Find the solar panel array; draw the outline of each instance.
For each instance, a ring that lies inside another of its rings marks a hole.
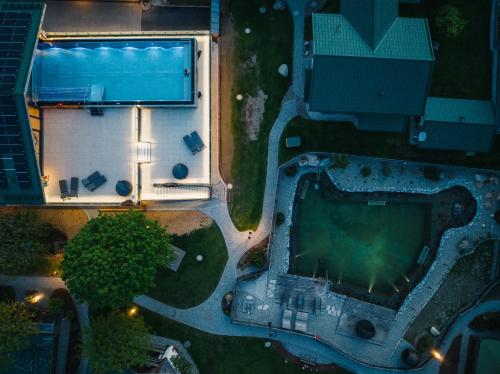
[[[21,126],[16,108],[14,94],[18,71],[22,62],[25,43],[29,30],[32,14],[23,12],[0,12],[0,190],[8,189],[9,181],[14,176],[20,190],[30,190],[33,186],[24,147]]]

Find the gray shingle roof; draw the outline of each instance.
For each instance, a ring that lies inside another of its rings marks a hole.
[[[477,100],[455,99],[449,98],[429,97],[426,106],[424,119],[428,121],[445,122],[458,122],[470,124],[477,124],[494,125],[495,121],[492,104],[490,101]]]
[[[422,131],[426,133],[426,141],[419,143],[419,147],[426,148],[456,150],[486,152],[490,150],[496,133],[496,126],[491,102],[487,101],[429,97],[427,102]]]
[[[313,14],[313,49],[314,55],[339,56],[365,57],[395,59],[403,59],[433,61],[434,59],[428,25],[426,19],[402,18],[397,18],[387,32],[374,51],[347,20],[344,16],[337,14]]]

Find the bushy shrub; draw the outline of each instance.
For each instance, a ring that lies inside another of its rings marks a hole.
[[[423,174],[426,179],[437,182],[438,181],[441,179],[441,172],[439,168],[432,166],[426,166],[425,168],[424,166]]]
[[[363,166],[361,169],[361,175],[365,178],[369,177],[372,173],[372,172],[371,168],[367,166]]]
[[[41,252],[48,249],[48,240],[52,227],[40,220],[37,214],[29,211],[18,211],[0,215],[0,273],[20,275],[29,273],[33,267],[33,254],[36,252]]]
[[[281,212],[277,212],[276,217],[276,223],[278,226],[282,225],[285,221],[285,215]]]
[[[266,263],[266,251],[264,250],[254,250],[249,252],[248,257],[248,263],[252,266],[259,268],[264,267]]]
[[[337,154],[333,157],[332,164],[330,167],[332,169],[342,169],[342,170],[346,169],[350,162],[346,155],[342,154]]]
[[[459,9],[452,5],[444,4],[439,10],[435,19],[435,25],[438,32],[441,36],[452,39],[458,37],[464,30],[467,23]]]

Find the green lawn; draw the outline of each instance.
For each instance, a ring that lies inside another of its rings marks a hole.
[[[476,99],[491,99],[491,73],[492,58],[489,48],[489,29],[491,5],[491,0],[423,0],[420,4],[414,5],[405,4],[400,7],[400,15],[404,17],[419,17],[428,19],[432,38],[440,43],[439,49],[435,54],[436,63],[434,67],[433,78],[430,95],[448,97]],[[440,36],[434,24],[434,18],[443,4],[449,4],[459,8],[467,24],[462,34],[454,40],[447,39]]]
[[[188,308],[199,304],[209,297],[217,285],[228,258],[226,245],[222,234],[218,226],[214,223],[209,227],[197,230],[182,236],[173,236],[172,244],[185,251],[186,255],[177,273],[165,268],[159,271],[156,278],[156,287],[148,292],[148,295],[165,303],[180,308]],[[203,255],[204,259],[201,263],[197,262],[195,256],[199,254]]]
[[[473,157],[466,157],[464,152],[425,150],[409,145],[407,134],[359,131],[350,123],[340,122],[317,122],[296,118],[285,128],[280,141],[280,163],[305,152],[316,151],[332,152],[418,161],[449,164],[494,169],[500,169],[500,137],[497,136],[492,152],[485,154],[479,154]],[[302,140],[302,146],[298,148],[286,149],[284,143],[287,136],[300,136]]]
[[[230,213],[234,223],[240,230],[255,228],[260,220],[266,174],[268,134],[279,112],[281,101],[290,83],[290,79],[281,77],[277,72],[280,65],[287,62],[291,71],[292,38],[293,26],[291,17],[288,11],[272,11],[273,0],[234,0],[229,3],[237,36],[234,57],[235,65],[234,70],[235,74],[232,94],[232,131],[235,145],[230,181],[234,187],[231,193]],[[265,111],[257,141],[251,141],[247,138],[244,121],[241,114],[245,100],[238,102],[234,98],[238,94],[255,96],[259,87],[268,96],[265,106]],[[257,63],[252,69],[246,64],[255,54]],[[258,10],[264,4],[268,10],[265,14],[260,14]],[[243,32],[247,27],[252,30],[248,35]]]
[[[264,348],[264,339],[252,338],[231,337],[209,334],[201,331],[167,319],[148,311],[142,310],[146,323],[151,327],[154,334],[176,339],[182,342],[188,340],[193,344],[189,350],[201,373],[220,374],[236,373],[241,374],[296,374],[304,372],[299,365],[284,362],[284,358],[276,353],[273,348]],[[321,371],[321,373],[344,374],[350,373],[343,369]]]

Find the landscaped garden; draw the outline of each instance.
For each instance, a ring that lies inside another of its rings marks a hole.
[[[388,158],[435,163],[439,163],[493,169],[500,169],[500,138],[496,137],[492,152],[473,156],[466,156],[465,152],[443,151],[419,149],[409,144],[407,133],[396,133],[361,131],[357,130],[350,122],[319,122],[296,118],[289,123],[285,129],[280,140],[280,148],[279,159],[282,163],[305,152],[330,152]],[[285,148],[285,137],[300,136],[302,141],[302,146],[297,148]]]
[[[184,342],[189,340],[191,344],[189,351],[201,373],[224,374],[228,373],[251,374],[257,373],[262,374],[272,374],[285,373],[290,374],[303,373],[302,365],[293,363],[278,355],[274,348],[268,348],[264,347],[265,340],[256,338],[239,337],[212,335],[162,317],[146,310],[141,310],[146,323],[150,326],[154,334],[165,336]],[[340,368],[329,370],[322,370],[321,373],[345,374],[350,372]]]
[[[231,122],[231,139],[222,139],[222,143],[232,140],[234,149],[230,176],[226,176],[228,182],[234,187],[230,194],[230,213],[234,223],[241,230],[255,228],[259,222],[262,208],[267,159],[268,134],[279,112],[281,102],[291,80],[278,74],[278,69],[281,64],[288,64],[291,73],[292,36],[293,26],[292,19],[288,9],[277,11],[272,8],[273,0],[234,0],[229,3],[229,9],[236,34],[233,58],[233,80],[231,96],[232,115]],[[258,10],[263,6],[267,9],[263,14]],[[238,94],[242,95],[242,101],[235,99]],[[249,29],[251,33],[246,33],[244,29]]]
[[[29,208],[2,208],[0,212],[0,240],[3,244],[0,253],[0,259],[3,273],[17,275],[38,275],[45,276],[61,274],[61,268],[62,254],[58,253],[66,240],[73,237],[87,221],[87,217],[82,209],[51,209]]]
[[[180,308],[188,308],[199,304],[209,297],[217,285],[228,258],[225,242],[221,232],[215,222],[211,226],[193,231],[187,234],[172,237],[172,244],[187,252],[177,272],[162,267],[157,273],[154,288],[150,289],[148,295],[167,304]],[[196,259],[196,255],[202,255],[203,259],[200,263]]]
[[[443,329],[450,318],[477,299],[491,281],[494,241],[491,240],[480,243],[473,253],[460,258],[450,271],[443,283],[410,326],[405,335],[405,339],[411,343],[415,344],[418,338],[430,340],[432,342],[428,333],[429,329],[433,326],[439,330]]]

